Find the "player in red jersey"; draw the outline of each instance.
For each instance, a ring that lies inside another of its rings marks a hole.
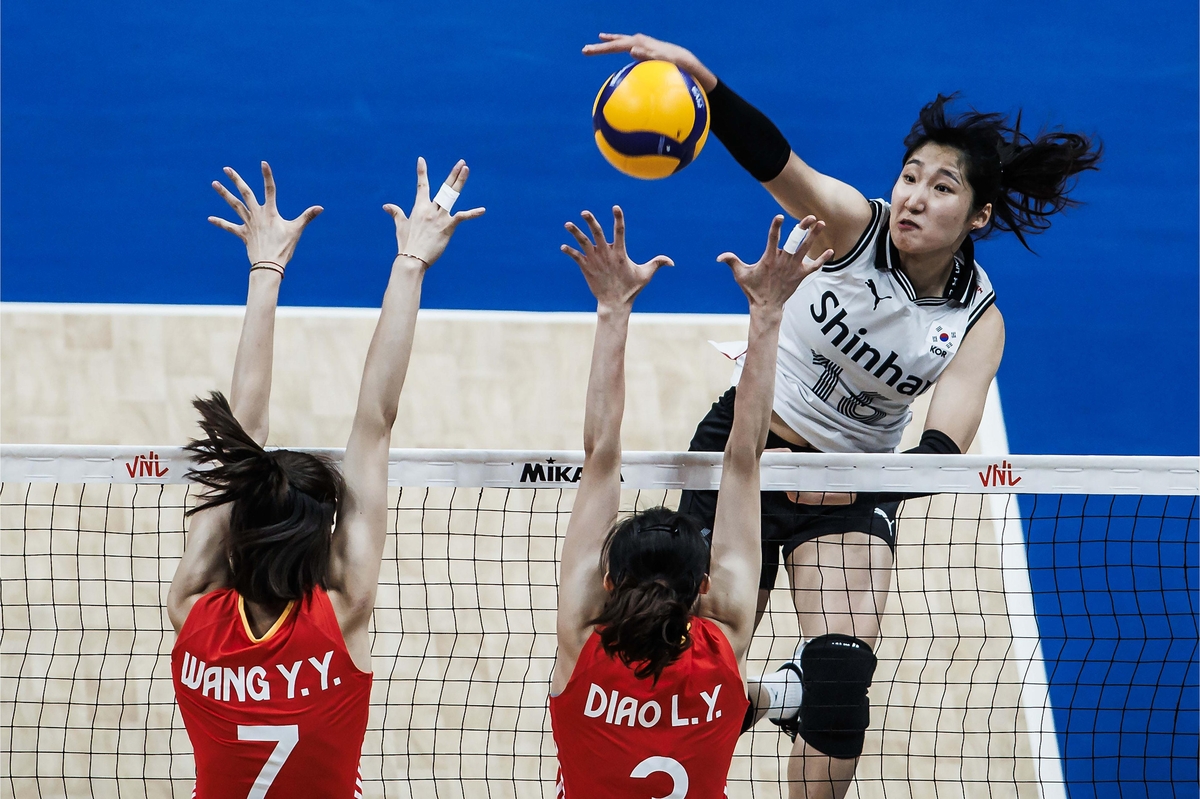
[[[633,300],[659,267],[671,263],[664,255],[637,265],[626,254],[623,213],[614,207],[614,241],[610,244],[592,213],[583,214],[595,242],[573,224],[566,225],[581,249],[562,247],[580,266],[597,302],[597,326],[586,402],[583,470],[563,549],[557,626],[558,652],[551,685],[550,711],[559,760],[558,796],[597,799],[717,799],[724,797],[727,774],[747,709],[745,658],[753,633],[761,557],[759,461],[769,429],[779,329],[784,304],[805,276],[820,268],[833,252],[807,259],[809,235],[794,255],[778,249],[782,216],[774,218],[763,257],[750,267],[728,252],[722,256],[750,301],[749,347],[736,399],[738,411],[725,451],[714,530],[710,533],[692,518],[661,507],[643,511],[615,524],[620,499],[621,425],[624,407],[624,349]],[[815,235],[824,225],[808,216],[801,226]]]
[[[172,654],[172,675],[177,699],[195,754],[197,799],[258,799],[362,796],[357,772],[369,711],[371,658],[368,625],[374,606],[385,536],[388,449],[409,359],[424,272],[442,254],[458,223],[484,213],[481,208],[452,215],[430,197],[424,161],[419,159],[417,196],[409,216],[393,205],[383,206],[394,218],[398,245],[380,317],[367,354],[355,416],[343,463],[344,479],[331,462],[307,453],[262,449],[267,437],[275,308],[281,279],[304,227],[322,210],[314,205],[293,221],[283,219],[276,208],[275,185],[268,164],[262,163],[265,192],[262,206],[236,171],[225,169],[241,193],[241,202],[217,182],[213,185],[241,218],[240,226],[214,217],[209,221],[243,239],[252,265],[246,312],[235,364],[230,403],[218,393],[196,402],[205,436],[188,447],[198,462],[212,466],[188,474],[208,490],[190,513],[187,547],[170,587],[167,611],[178,636]],[[465,183],[469,170],[459,161],[445,183],[456,192]]]

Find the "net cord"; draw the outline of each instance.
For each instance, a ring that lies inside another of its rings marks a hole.
[[[764,490],[834,492],[901,492],[1006,494],[1200,495],[1200,457],[1013,455],[800,454],[772,452],[762,455],[762,485]],[[580,478],[583,452],[572,451],[392,449],[389,458],[389,482],[391,486],[503,488],[574,487]],[[182,484],[191,464],[180,446],[98,446],[8,445],[0,448],[0,480],[7,483],[103,483]],[[624,489],[715,489],[719,486],[722,454],[698,452],[624,452],[622,470]],[[302,448],[340,462],[345,450]]]

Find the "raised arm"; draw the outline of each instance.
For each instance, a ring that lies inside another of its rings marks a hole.
[[[1001,361],[1005,340],[1004,320],[994,304],[984,312],[962,342],[957,353],[938,379],[926,416],[925,429],[922,444],[926,444],[929,431],[938,431],[953,442],[959,452],[966,452],[972,444],[981,421],[989,388]],[[938,451],[956,454],[953,449],[945,448]]]
[[[383,206],[395,221],[397,247],[378,322],[367,353],[356,410],[343,464],[346,492],[340,504],[332,543],[329,592],[348,648],[357,663],[370,663],[367,627],[374,606],[386,533],[388,453],[400,395],[410,358],[423,278],[427,269],[440,257],[459,223],[483,215],[482,207],[452,214],[431,199],[425,161],[418,158],[416,198],[409,216],[394,204]],[[460,160],[444,183],[454,192],[461,190],[468,177],[468,167]]]
[[[815,170],[793,152],[786,138],[764,114],[738,95],[686,48],[641,34],[632,35],[600,33],[600,42],[583,47],[584,55],[626,53],[638,60],[660,60],[670,62],[692,75],[708,93],[712,132],[726,147],[735,160],[766,188],[783,208],[798,219],[813,215],[827,223],[827,228],[812,242],[815,248],[832,248],[838,258],[851,251],[871,220],[871,206],[859,191],[845,183]]]
[[[251,189],[235,170],[226,166],[225,170],[243,198],[240,202],[219,182],[214,181],[213,187],[230,205],[244,222],[239,226],[217,217],[208,217],[211,223],[238,236],[245,243],[251,267],[246,309],[234,367],[230,397],[231,409],[244,430],[261,445],[265,445],[269,428],[269,402],[272,374],[274,323],[279,291],[285,269],[306,226],[324,210],[319,206],[310,207],[294,220],[286,220],[279,213],[276,202],[276,187],[270,166],[264,160],[261,164],[264,185],[264,202],[260,206]]]
[[[736,392],[734,420],[725,451],[713,532],[709,592],[702,597],[700,612],[722,625],[737,657],[742,664],[753,634],[761,560],[761,516],[759,463],[769,429],[773,399],[779,331],[784,304],[805,277],[821,268],[833,253],[829,249],[813,260],[806,257],[823,224],[809,215],[800,224],[809,234],[793,255],[778,248],[783,217],[778,215],[772,222],[764,256],[750,267],[728,252],[719,258],[729,265],[749,301],[750,320],[748,349]]]
[[[643,264],[634,263],[626,253],[623,211],[614,205],[614,240],[608,244],[601,226],[589,211],[582,214],[596,243],[571,222],[565,226],[579,244],[579,250],[563,245],[562,250],[578,264],[597,302],[597,323],[585,405],[583,470],[566,533],[562,556],[557,623],[559,649],[551,689],[556,694],[563,690],[591,630],[591,623],[601,612],[605,603],[604,573],[600,562],[603,543],[619,509],[621,450],[620,433],[625,401],[624,359],[629,320],[634,299],[660,266],[673,264],[667,256],[658,256]]]
[[[277,210],[275,184],[270,166],[264,161],[261,166],[264,183],[264,202],[260,206],[252,190],[235,170],[226,166],[225,171],[240,193],[241,201],[217,180],[212,185],[241,219],[241,225],[213,216],[209,222],[243,240],[251,266],[246,308],[234,366],[229,406],[241,426],[260,446],[266,443],[269,425],[268,407],[271,385],[275,312],[283,273],[307,224],[324,210],[319,206],[310,207],[294,220],[285,220]],[[228,562],[226,552],[230,507],[222,506],[201,510],[190,517],[185,552],[174,576],[168,598],[168,614],[177,633],[197,598],[228,583]]]

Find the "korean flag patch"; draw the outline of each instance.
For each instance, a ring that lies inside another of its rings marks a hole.
[[[947,358],[954,352],[959,336],[957,331],[942,323],[936,322],[930,328],[929,336],[930,346],[929,352],[942,358]]]

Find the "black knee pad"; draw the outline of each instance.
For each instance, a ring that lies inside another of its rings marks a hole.
[[[877,659],[867,642],[855,637],[839,634],[826,634],[813,639],[801,649],[799,663],[802,673],[802,695],[799,713],[799,735],[810,745],[824,754],[834,758],[853,759],[861,755],[869,719],[869,702],[867,692],[877,665]]]

